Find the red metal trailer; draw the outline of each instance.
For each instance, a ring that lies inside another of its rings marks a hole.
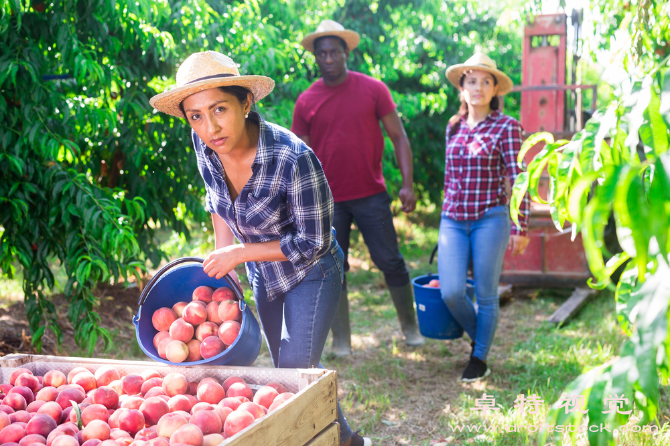
[[[522,84],[513,90],[521,93],[521,123],[526,136],[542,131],[553,133],[555,139],[570,139],[574,133],[582,128],[581,92],[590,89],[593,93],[592,109],[595,110],[597,98],[595,85],[576,85],[573,65],[571,84],[566,84],[567,26],[568,17],[564,14],[537,15],[533,21],[525,26],[523,50],[523,71]],[[525,254],[513,257],[508,250],[504,260],[501,282],[520,285],[545,286],[581,286],[591,276],[580,236],[573,242],[570,238],[571,231],[568,225],[563,232],[558,232],[551,220],[548,206],[532,202],[529,229],[530,242]],[[572,25],[575,30],[575,42],[578,42],[579,12],[572,14]],[[546,172],[540,183],[540,194],[545,198],[548,188],[548,179]],[[527,163],[541,150],[542,145],[538,144],[529,151],[525,158]],[[567,102],[573,103],[570,107],[566,107]]]

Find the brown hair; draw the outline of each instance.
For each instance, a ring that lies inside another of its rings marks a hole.
[[[467,104],[461,96],[460,99],[460,106],[458,112],[449,119],[448,124],[451,128],[455,128],[455,124],[459,122],[461,118],[467,115],[468,111]],[[489,105],[492,110],[497,110],[499,107],[499,100],[498,96],[494,96],[491,100]],[[466,71],[468,72],[464,72],[459,81],[459,85],[463,87],[464,80],[466,76],[470,71]],[[492,77],[494,81],[494,85],[498,85],[497,79],[494,74],[489,73]]]

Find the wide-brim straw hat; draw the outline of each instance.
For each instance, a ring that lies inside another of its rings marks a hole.
[[[150,98],[150,105],[157,110],[176,117],[185,118],[179,106],[186,97],[203,90],[224,86],[238,86],[243,87],[251,91],[253,95],[253,102],[257,102],[266,96],[273,90],[275,82],[268,77],[255,75],[240,75],[237,65],[231,58],[216,51],[206,51],[192,54],[180,66],[176,75],[176,87]]]
[[[339,23],[332,20],[323,20],[317,28],[315,32],[309,34],[302,39],[301,44],[308,52],[314,53],[314,44],[315,40],[321,37],[325,37],[332,36],[341,38],[345,41],[348,50],[352,50],[358,46],[360,42],[360,36],[356,31],[346,29]]]
[[[467,72],[473,70],[477,70],[489,72],[496,77],[498,88],[498,96],[504,95],[512,91],[513,83],[511,79],[504,73],[498,69],[496,63],[484,53],[478,52],[468,59],[465,63],[453,65],[447,69],[446,76],[453,85],[458,88],[460,87],[460,78]]]

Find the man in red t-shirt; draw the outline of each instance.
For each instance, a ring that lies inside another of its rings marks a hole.
[[[397,312],[406,343],[414,346],[423,344],[424,340],[418,332],[410,277],[399,249],[390,206],[391,198],[387,192],[382,172],[382,158],[384,147],[384,138],[379,124],[380,120],[393,144],[403,181],[399,195],[403,212],[412,212],[417,204],[413,188],[413,161],[410,145],[389,90],[382,82],[360,73],[349,71],[346,64],[351,50],[359,44],[360,37],[356,32],[344,29],[338,22],[324,20],[314,33],[309,34],[301,43],[305,49],[313,53],[322,76],[299,96],[295,106],[291,130],[311,147],[321,162],[335,202],[334,224],[337,240],[345,254],[344,272],[350,270],[347,259],[351,224],[355,220],[369,250],[373,262],[383,273]],[[339,356],[351,354],[349,309],[345,276],[338,312],[333,323],[333,353]]]

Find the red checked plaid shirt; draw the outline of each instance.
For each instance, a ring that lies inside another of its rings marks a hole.
[[[447,217],[457,220],[473,220],[481,218],[488,210],[494,207],[508,204],[504,177],[509,176],[512,186],[517,176],[521,171],[516,163],[522,142],[522,130],[518,121],[495,110],[483,121],[477,124],[474,129],[470,130],[465,119],[461,118],[459,130],[449,139],[450,128],[447,127],[445,179],[445,193],[443,209]],[[511,235],[526,235],[528,224],[530,204],[527,193],[520,206],[519,221],[521,228],[512,223]]]

